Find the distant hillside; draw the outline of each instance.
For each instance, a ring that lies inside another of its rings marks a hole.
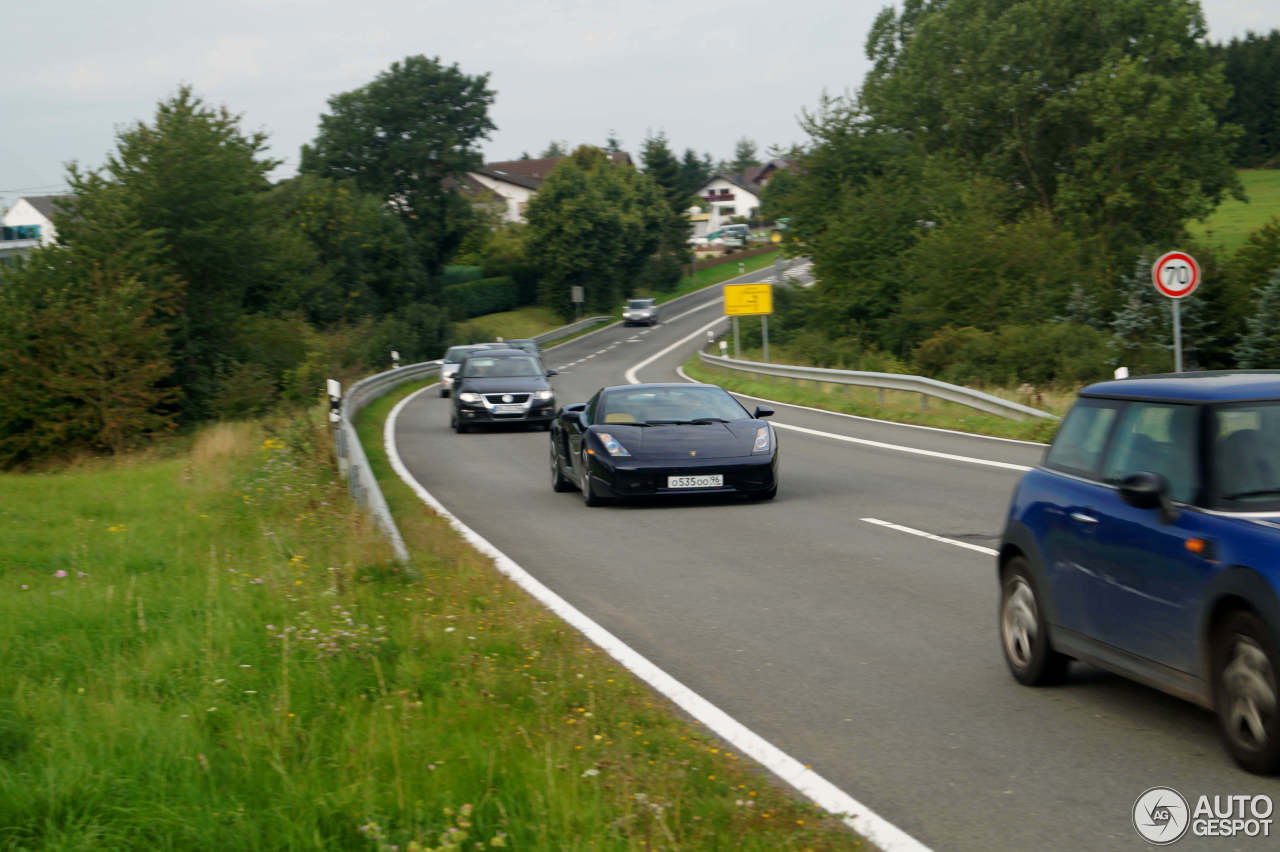
[[[1230,250],[1239,248],[1251,232],[1255,231],[1273,217],[1280,216],[1280,169],[1250,169],[1239,171],[1248,199],[1247,203],[1228,198],[1203,222],[1190,222],[1189,229],[1193,236],[1221,245]]]

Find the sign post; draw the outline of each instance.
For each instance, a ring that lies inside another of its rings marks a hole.
[[[579,285],[573,285],[571,288],[571,299],[575,308],[575,319],[581,319],[582,305],[585,300],[585,294],[584,287]]]
[[[1153,283],[1158,292],[1173,300],[1172,307],[1172,315],[1175,356],[1175,372],[1182,372],[1183,368],[1180,314],[1180,300],[1190,295],[1200,284],[1200,269],[1195,259],[1185,252],[1173,251],[1163,255],[1153,264],[1152,271]]]
[[[724,284],[725,314],[731,317],[734,331],[735,358],[740,357],[737,329],[739,316],[761,315],[764,356],[765,363],[769,361],[767,316],[772,313],[772,286],[768,283],[750,283],[748,284]]]

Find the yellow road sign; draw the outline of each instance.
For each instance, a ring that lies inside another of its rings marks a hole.
[[[769,283],[729,284],[724,286],[725,316],[758,315],[772,314],[772,289]]]

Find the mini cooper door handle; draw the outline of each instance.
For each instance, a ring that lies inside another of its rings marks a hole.
[[[1070,513],[1070,517],[1074,520],[1082,523],[1091,524],[1098,524],[1098,519],[1092,516],[1077,511]]]

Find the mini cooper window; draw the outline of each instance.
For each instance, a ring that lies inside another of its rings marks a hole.
[[[1098,470],[1109,433],[1116,417],[1118,403],[1113,401],[1089,399],[1080,399],[1066,417],[1046,455],[1045,466],[1084,476],[1094,476]]]
[[[1176,501],[1191,502],[1198,491],[1196,424],[1197,409],[1189,405],[1131,402],[1124,409],[1103,469],[1103,480],[1117,485],[1128,475],[1141,471],[1158,473],[1169,481],[1169,496]]]
[[[1272,511],[1280,506],[1280,402],[1260,402],[1242,406],[1225,406],[1215,410],[1210,433],[1213,439],[1211,454],[1214,486],[1217,498],[1222,507],[1244,511]]]

